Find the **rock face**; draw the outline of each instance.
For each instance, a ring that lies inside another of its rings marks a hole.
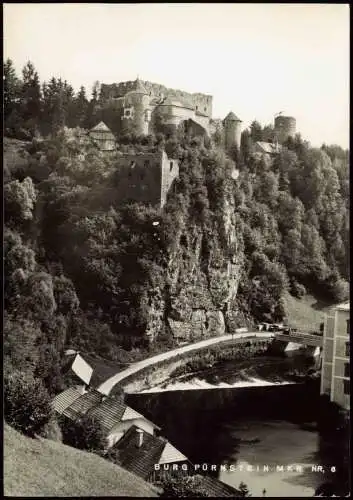
[[[153,297],[149,310],[149,316],[147,334],[150,339],[155,338],[159,329],[163,326],[165,330],[175,338],[181,341],[185,341],[223,335],[227,333],[232,326],[241,326],[237,321],[238,313],[236,303],[237,292],[243,260],[243,247],[237,231],[237,221],[234,209],[232,196],[228,196],[224,201],[222,215],[215,224],[213,229],[206,230],[199,225],[192,223],[186,216],[176,233],[175,238],[176,243],[168,253],[166,287],[164,294],[157,289],[153,292]]]

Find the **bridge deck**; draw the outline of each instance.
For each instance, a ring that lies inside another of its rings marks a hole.
[[[317,346],[322,347],[323,343],[323,337],[321,336],[315,335],[299,332],[289,334],[279,333],[274,334],[276,339],[291,342],[305,345],[310,346]]]

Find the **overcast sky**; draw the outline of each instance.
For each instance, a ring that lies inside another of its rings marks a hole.
[[[274,114],[281,111],[297,118],[297,130],[315,146],[324,143],[337,143],[344,147],[349,146],[349,4],[117,4],[4,4],[4,57],[13,59],[18,74],[27,60],[33,61],[42,81],[54,76],[68,80],[76,90],[82,84],[90,90],[94,81],[110,83],[140,78],[190,92],[199,92],[213,95],[213,117],[222,119],[232,109],[242,120],[245,128],[255,119],[264,124],[272,123]]]

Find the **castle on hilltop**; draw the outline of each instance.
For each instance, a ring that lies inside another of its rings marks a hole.
[[[167,135],[179,131],[192,137],[199,136],[214,138],[217,134],[226,151],[230,152],[234,146],[240,149],[242,122],[232,111],[222,120],[212,118],[212,96],[199,93],[188,93],[180,90],[170,89],[161,85],[137,79],[135,81],[123,82],[116,84],[102,84],[100,93],[98,115],[101,121],[88,132],[88,136],[100,150],[106,153],[117,152],[118,181],[116,187],[119,199],[123,202],[135,201],[163,207],[174,181],[179,175],[179,161],[168,157],[165,151],[153,153],[143,152],[134,154],[117,151],[117,143],[124,134],[145,135],[163,133]],[[274,129],[275,143],[256,142],[252,153],[270,162],[281,149],[281,144],[290,136],[295,136],[295,119],[281,114],[275,118]],[[233,178],[237,176],[235,171]]]
[[[100,106],[103,120],[115,134],[119,135],[127,133],[134,133],[138,135],[146,135],[159,132],[170,133],[175,131],[181,127],[184,132],[196,136],[209,136],[217,130],[224,134],[225,147],[228,149],[235,145],[240,147],[241,129],[241,120],[231,111],[223,121],[212,119],[212,96],[199,93],[189,93],[179,90],[166,88],[162,85],[140,80],[138,77],[137,80],[108,85],[101,84]]]

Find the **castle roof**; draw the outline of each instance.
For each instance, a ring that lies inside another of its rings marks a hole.
[[[134,82],[133,86],[129,93],[132,92],[145,94],[149,94],[148,93],[144,85],[140,79],[138,77]]]
[[[226,117],[225,117],[224,121],[236,121],[240,122],[243,120],[240,120],[231,110],[231,113],[230,111]]]
[[[110,129],[107,126],[103,121],[101,121],[94,127],[89,131],[93,132],[92,131],[106,132],[111,133]]]
[[[167,97],[160,105],[165,105],[179,107],[186,109],[192,109],[194,108],[190,106],[186,104],[185,104],[178,100],[171,97]]]

